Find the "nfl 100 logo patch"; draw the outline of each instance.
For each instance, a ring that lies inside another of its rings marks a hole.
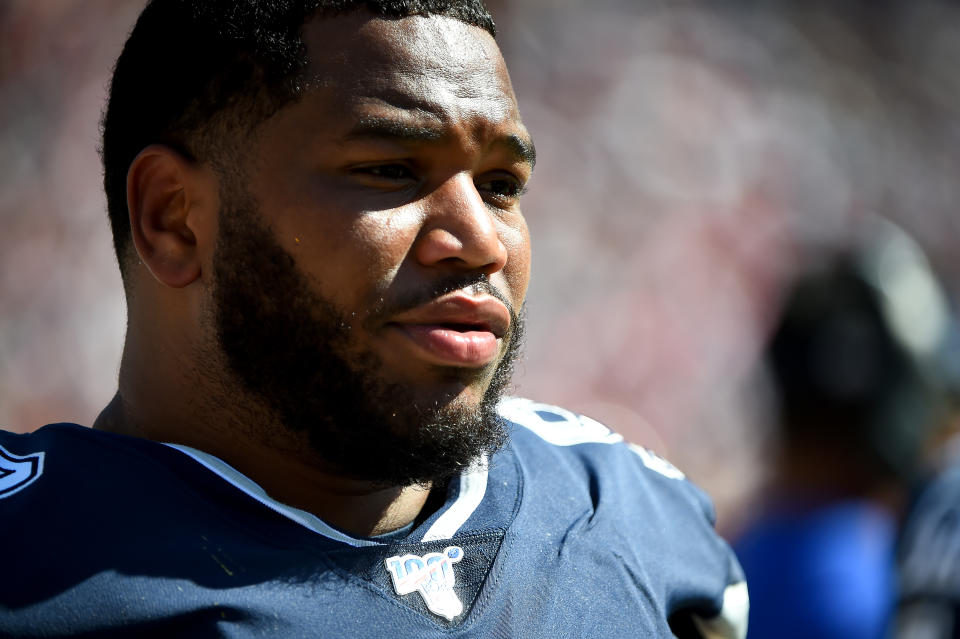
[[[454,590],[456,580],[453,565],[461,560],[464,553],[460,546],[448,546],[441,552],[434,552],[421,556],[410,554],[390,557],[385,560],[386,567],[390,574],[395,591],[402,596],[418,591],[430,611],[450,621],[463,612],[463,605]]]

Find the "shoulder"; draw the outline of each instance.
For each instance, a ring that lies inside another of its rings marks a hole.
[[[501,413],[514,427],[511,433],[512,445],[521,467],[525,485],[525,497],[544,503],[556,502],[555,495],[561,494],[572,512],[593,512],[591,525],[613,536],[625,535],[679,556],[712,555],[722,564],[730,551],[714,531],[715,513],[710,498],[672,464],[652,451],[624,440],[622,436],[595,420],[559,407],[518,398],[510,398],[500,404]]]
[[[710,498],[671,463],[650,450],[625,441],[623,437],[598,421],[559,407],[520,398],[509,398],[500,403],[500,413],[513,427],[510,440],[523,472],[525,511],[540,511],[535,529],[548,532],[558,526],[559,554],[597,558],[597,548],[604,548],[618,559],[608,568],[643,575],[649,595],[659,600],[679,625],[684,618],[692,625],[678,636],[743,637],[748,599],[742,571],[729,546],[714,532],[714,511]]]
[[[45,453],[41,446],[33,441],[37,438],[30,434],[16,434],[0,430],[0,499],[11,497],[31,485],[43,474]]]
[[[135,492],[132,482],[160,481],[165,474],[161,469],[178,468],[179,453],[160,443],[101,431],[70,423],[59,423],[45,426],[31,433],[21,434],[0,431],[0,509],[8,515],[19,510],[34,511],[38,508],[56,508],[58,512],[74,512],[82,502],[85,507],[110,495]]]
[[[99,504],[106,499],[113,485],[123,485],[131,483],[112,480],[110,469],[116,465],[114,461],[117,457],[99,443],[103,434],[75,424],[52,424],[31,433],[21,434],[0,431],[0,520],[17,522],[16,526],[0,526],[0,543],[9,547],[33,548],[42,543],[56,543],[53,530],[69,524],[74,532],[86,522]],[[7,557],[8,568],[20,559]]]
[[[75,424],[64,423],[46,426],[34,432],[19,434],[0,430],[0,499],[8,498],[26,489],[43,476],[47,465],[47,459],[51,450],[58,450],[66,444],[67,448],[72,448],[66,443],[86,437],[89,429]]]
[[[622,436],[596,420],[559,407],[522,398],[508,398],[500,403],[499,413],[515,427],[512,433],[514,444],[520,456],[529,458],[540,466],[552,462],[557,472],[562,468],[579,470],[611,479],[614,487],[618,484],[637,498],[636,490],[641,487],[649,493],[647,497],[660,495],[672,502],[681,496],[683,502],[691,504],[712,523],[714,518],[713,507],[708,497],[685,477],[683,472],[667,460],[651,450],[626,441]]]
[[[57,457],[60,462],[70,461],[70,464],[62,463],[57,466],[90,466],[93,459],[99,456],[121,456],[146,449],[164,450],[167,446],[143,439],[114,434],[71,423],[53,423],[29,433],[16,433],[0,430],[0,457],[7,459],[19,457],[26,457],[49,461],[51,457]]]
[[[27,451],[37,451],[46,448],[51,448],[66,444],[73,445],[95,445],[100,440],[115,438],[120,436],[113,435],[74,423],[61,422],[49,424],[31,432],[25,433],[16,433],[0,429],[0,446],[9,451],[20,451],[19,455]]]

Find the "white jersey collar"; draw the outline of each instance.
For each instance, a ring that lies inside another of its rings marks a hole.
[[[187,455],[210,471],[263,505],[283,516],[320,535],[355,547],[384,545],[379,540],[354,537],[333,527],[309,512],[287,505],[272,498],[257,483],[216,456],[185,445],[165,444]],[[483,457],[479,459],[459,476],[459,489],[456,499],[445,504],[440,515],[423,535],[421,542],[441,540],[453,537],[473,513],[482,501],[487,489],[488,468],[487,459]]]

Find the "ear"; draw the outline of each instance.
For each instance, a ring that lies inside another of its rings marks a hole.
[[[197,232],[211,213],[210,206],[217,207],[216,188],[199,165],[170,147],[159,145],[151,145],[142,150],[132,162],[127,175],[127,197],[133,243],[142,262],[158,281],[173,288],[179,288],[189,285],[201,276],[202,265]]]

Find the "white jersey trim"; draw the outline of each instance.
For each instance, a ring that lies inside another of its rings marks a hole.
[[[671,479],[681,480],[685,479],[685,474],[669,462],[652,451],[635,444],[625,442],[624,438],[601,423],[593,419],[556,406],[536,402],[523,398],[505,398],[498,406],[498,411],[502,417],[531,431],[550,444],[564,447],[585,444],[613,444],[626,443],[647,468]]]
[[[282,503],[272,498],[257,483],[216,456],[184,445],[166,443],[166,445],[183,453],[249,496],[268,508],[318,534],[355,547],[363,547],[383,545],[380,541],[353,537],[331,526],[311,513]],[[446,539],[453,537],[481,503],[486,492],[488,469],[486,457],[482,457],[460,476],[460,488],[458,497],[440,516],[424,535],[422,542]]]
[[[449,507],[433,524],[423,536],[422,542],[441,540],[452,538],[474,512],[482,501],[485,494],[488,480],[488,460],[484,455],[460,476],[459,496]]]
[[[222,460],[212,455],[188,446],[167,443],[167,446],[178,450],[187,455],[235,487],[270,509],[318,534],[355,547],[376,546],[383,544],[372,540],[354,538],[332,527],[311,513],[284,504],[272,498],[255,482]]]
[[[498,406],[498,411],[503,417],[532,431],[547,442],[559,446],[570,446],[588,443],[616,444],[624,441],[622,436],[612,431],[602,424],[592,419],[555,406],[540,403],[524,398],[505,398]],[[559,419],[555,421],[548,421],[541,416],[541,412],[556,415]]]
[[[721,612],[716,616],[706,619],[694,615],[693,620],[704,639],[746,639],[749,613],[749,596],[746,582],[739,582],[730,585],[725,588]]]

